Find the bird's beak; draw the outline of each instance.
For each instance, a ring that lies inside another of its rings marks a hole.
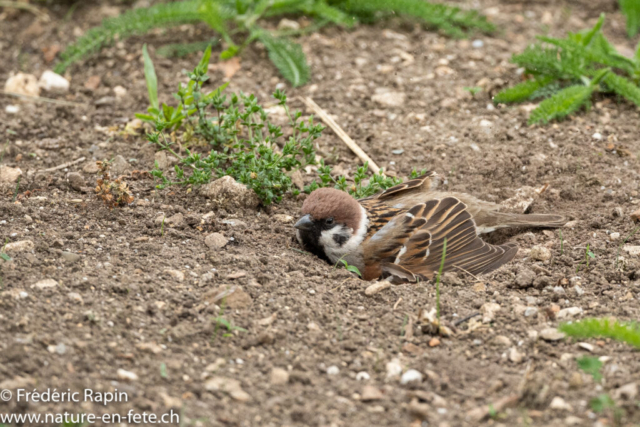
[[[306,214],[298,220],[294,226],[296,228],[300,230],[306,231],[310,230],[314,228],[314,224],[309,214]]]

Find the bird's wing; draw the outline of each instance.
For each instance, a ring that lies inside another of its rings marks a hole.
[[[384,257],[378,258],[379,264],[376,269],[382,273],[402,277],[407,276],[407,271],[415,276],[429,279],[433,277],[441,265],[445,237],[447,240],[444,267],[444,271],[463,271],[474,275],[493,271],[512,259],[517,251],[517,245],[510,243],[498,246],[488,244],[477,237],[475,224],[464,203],[453,197],[439,199],[416,205],[406,212],[397,215],[368,240],[364,249],[366,263],[370,252],[374,257],[377,253],[376,243],[384,242]]]
[[[372,199],[387,201],[401,195],[406,195],[418,192],[419,191],[425,192],[435,190],[439,185],[441,181],[441,176],[432,171],[426,173],[420,177],[415,179],[409,180],[369,197],[363,200]]]

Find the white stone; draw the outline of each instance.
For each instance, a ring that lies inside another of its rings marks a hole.
[[[624,251],[628,253],[632,256],[636,256],[640,255],[640,246],[626,245],[624,245],[623,248]]]
[[[515,347],[511,347],[513,348],[509,349],[508,356],[509,360],[514,363],[517,364],[521,363],[524,359],[524,354],[520,353]]]
[[[594,351],[594,347],[592,344],[584,342],[581,342],[577,344],[580,348],[584,349],[590,352],[592,352]]]
[[[117,377],[119,380],[128,381],[136,381],[139,379],[138,375],[133,372],[124,370],[125,369],[118,369],[117,372]]]
[[[570,308],[565,308],[560,310],[556,315],[557,320],[558,319],[563,319],[573,317],[583,312],[583,309],[579,307],[568,307]]]
[[[288,383],[289,379],[289,374],[285,369],[279,368],[273,368],[271,372],[270,377],[271,384],[279,385]]]
[[[411,383],[418,383],[422,382],[423,378],[423,374],[418,371],[414,369],[410,369],[408,370],[402,374],[400,382],[403,386],[404,385]]]
[[[558,396],[557,396],[552,399],[552,400],[549,406],[550,409],[552,409],[571,412],[572,408],[565,400]]]
[[[530,255],[532,259],[539,261],[546,261],[550,259],[551,257],[551,253],[549,249],[543,246],[535,245],[537,246],[532,247],[531,250]]]
[[[179,282],[180,282],[184,281],[185,275],[184,277],[184,273],[178,270],[176,270],[168,269],[163,272],[175,280]]]
[[[483,127],[492,127],[493,125],[493,123],[491,121],[483,119],[483,120],[480,121],[480,126]]]
[[[5,112],[8,114],[15,114],[19,113],[20,109],[20,107],[16,105],[7,105],[5,108]]]
[[[211,249],[216,251],[221,249],[228,243],[228,239],[221,233],[212,233],[208,235],[205,239],[205,244]]]
[[[482,324],[483,323],[489,323],[494,319],[495,315],[495,313],[501,309],[500,305],[496,303],[494,303],[488,302],[490,303],[486,303],[481,306],[480,310],[483,314]]]
[[[611,241],[615,241],[619,239],[620,237],[620,233],[616,232],[614,232],[609,235],[609,240]]]
[[[366,372],[365,371],[361,371],[356,374],[356,380],[359,381],[367,381],[370,379],[370,375]]]
[[[70,84],[68,80],[62,76],[53,72],[54,71],[46,70],[42,75],[38,83],[41,88],[48,92],[56,92],[63,93],[69,91]]]
[[[481,40],[477,39],[473,41],[472,44],[471,44],[473,48],[482,48],[484,46],[484,42]]]
[[[14,168],[6,166],[0,166],[0,183],[14,183],[22,176],[22,172],[20,168]]]
[[[376,94],[372,95],[372,101],[386,107],[399,107],[404,105],[406,98],[405,93],[399,92],[390,91]]]
[[[117,99],[121,99],[125,97],[126,96],[128,92],[127,89],[122,86],[118,85],[113,88],[113,91]]]
[[[402,374],[402,367],[398,359],[394,358],[386,364],[386,376],[387,378],[391,378],[399,376]]]
[[[20,72],[9,77],[5,84],[4,90],[7,92],[34,97],[38,97],[40,93],[40,88],[38,85],[37,78],[33,75]]]
[[[333,365],[329,367],[328,366],[326,373],[327,371],[327,375],[335,375],[339,374],[340,370],[337,366]]]
[[[597,132],[592,135],[592,137],[593,139],[598,140],[602,140],[603,138],[602,134],[598,132]]]
[[[57,281],[56,281],[52,279],[44,279],[39,281],[32,287],[42,290],[55,287],[58,285]]]
[[[557,341],[562,339],[566,336],[565,335],[564,333],[559,331],[555,328],[545,328],[547,329],[543,329],[540,333],[540,336],[543,340],[548,341]]]
[[[277,29],[280,30],[291,30],[296,31],[300,29],[300,24],[296,21],[284,18],[278,23]]]

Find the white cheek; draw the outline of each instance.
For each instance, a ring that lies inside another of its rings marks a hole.
[[[329,230],[322,231],[319,239],[319,243],[325,248],[325,252],[330,256],[327,250],[332,252],[339,251],[342,246],[337,243],[334,239],[334,236],[337,235],[343,234],[348,236],[351,235],[351,229],[346,229],[342,226],[336,226]]]

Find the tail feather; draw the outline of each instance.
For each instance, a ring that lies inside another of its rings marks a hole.
[[[551,214],[521,214],[494,212],[492,215],[494,224],[488,224],[479,232],[489,232],[501,228],[558,228],[563,226],[568,222],[567,218],[561,215]]]

